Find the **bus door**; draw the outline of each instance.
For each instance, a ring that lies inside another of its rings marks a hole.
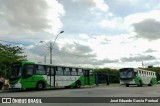
[[[89,72],[90,84],[91,85],[95,84],[95,76],[93,70],[90,70]]]
[[[47,70],[47,82],[50,86],[55,87],[55,68],[53,67],[48,67]]]
[[[26,64],[28,65],[24,65],[23,68],[23,72],[22,75],[24,84],[23,82],[22,87],[27,88],[32,88],[33,86],[32,85],[34,84],[32,84],[34,81],[34,77],[33,76],[35,68],[35,65],[34,65]]]
[[[84,70],[85,74],[85,83],[86,85],[90,85],[90,79],[89,74],[89,70]]]

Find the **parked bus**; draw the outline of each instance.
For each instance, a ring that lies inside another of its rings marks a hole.
[[[129,87],[129,85],[134,85],[141,86],[146,85],[151,86],[155,84],[157,84],[156,72],[152,71],[143,70],[141,69],[127,68],[123,68],[119,70],[120,76],[120,84],[125,85],[127,86],[125,87]]]
[[[79,88],[82,86],[95,84],[95,76],[93,70],[93,69],[88,68],[72,67],[64,66],[48,65],[31,62],[18,62],[12,64],[11,76],[9,80],[9,88],[12,89],[25,89],[36,88],[37,90],[41,90],[45,88],[49,88],[64,87],[72,87]]]

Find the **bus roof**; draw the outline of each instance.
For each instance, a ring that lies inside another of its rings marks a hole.
[[[21,61],[22,64],[25,64],[23,63],[28,64],[34,64],[41,65],[50,66],[61,67],[74,68],[79,68],[89,70],[93,70],[93,68],[86,68],[82,67],[78,66],[80,67],[70,66],[61,65],[47,64],[39,63],[27,61]]]
[[[157,73],[154,71],[146,70],[139,68],[122,68],[119,70],[124,69],[132,69],[144,71],[148,72]]]

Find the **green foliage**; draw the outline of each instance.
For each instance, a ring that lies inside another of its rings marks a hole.
[[[155,71],[157,76],[157,79],[160,80],[160,67],[154,67],[150,68],[146,68],[143,70]]]
[[[0,74],[6,77],[7,76],[9,76],[10,72],[9,73],[10,67],[10,65],[14,62],[20,61],[27,60],[26,57],[26,55],[22,55],[23,53],[23,48],[18,46],[5,45],[1,44],[0,45]]]
[[[110,83],[119,83],[119,71],[117,69],[103,68],[98,68],[100,69],[95,69],[95,73],[98,73],[100,81],[101,82],[106,82],[105,79],[106,79],[106,75],[104,74],[109,74]]]

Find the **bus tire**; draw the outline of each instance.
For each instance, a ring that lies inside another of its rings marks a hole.
[[[129,87],[129,84],[126,84],[126,87]]]
[[[66,90],[67,89],[71,88],[71,86],[65,86]]]
[[[32,88],[26,88],[26,91],[31,91],[35,89]]]
[[[81,86],[81,82],[79,81],[77,81],[75,85],[75,88],[80,88]]]
[[[148,85],[148,86],[152,86],[153,85],[152,82],[152,80]]]
[[[44,84],[45,83],[41,81],[36,84],[36,89],[39,90],[43,90],[45,86]]]

